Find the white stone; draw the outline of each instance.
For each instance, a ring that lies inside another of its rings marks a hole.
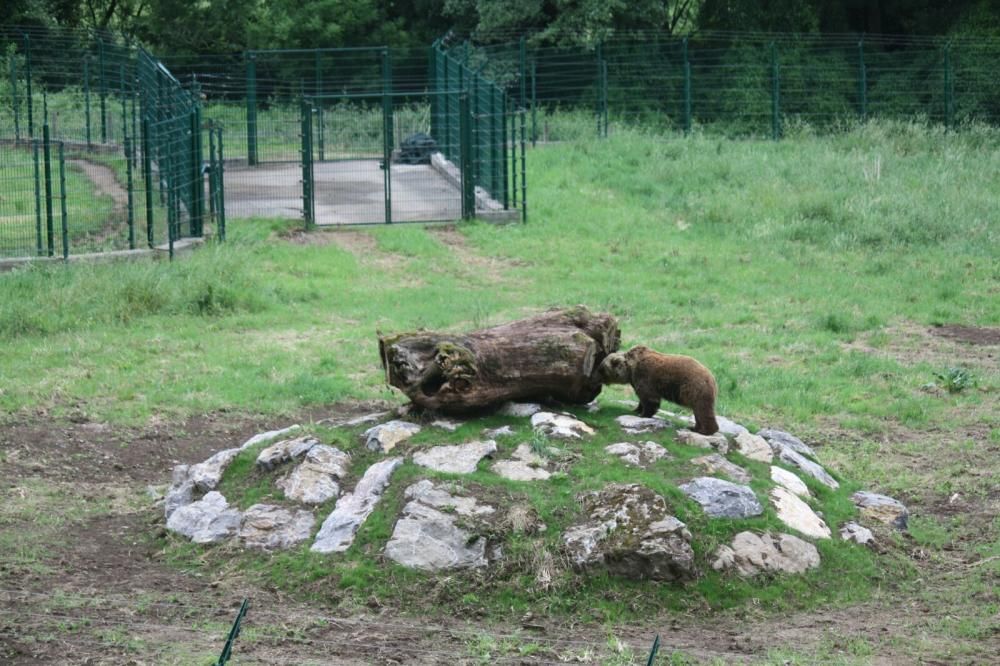
[[[457,431],[462,424],[458,422],[445,419],[439,419],[432,422],[430,426],[435,427],[451,432]]]
[[[169,519],[176,509],[191,503],[193,499],[194,484],[190,477],[190,467],[187,465],[178,465],[174,467],[172,474],[172,481],[164,496],[164,508],[165,518]]]
[[[264,432],[253,436],[243,443],[239,448],[241,451],[251,447],[261,442],[266,441],[280,437],[299,429],[301,426],[296,424],[282,429]]]
[[[717,453],[699,457],[692,460],[692,463],[705,467],[710,474],[722,473],[737,483],[746,484],[750,483],[752,477],[748,471],[741,467],[727,460],[721,455]]]
[[[785,464],[796,467],[825,485],[833,489],[839,488],[839,483],[829,475],[823,467],[790,448],[782,444],[778,443],[778,459]],[[776,445],[772,440],[772,446]]]
[[[232,448],[218,452],[205,461],[189,467],[189,477],[196,489],[202,492],[207,492],[216,489],[226,469],[240,452],[240,448]]]
[[[723,455],[727,454],[729,450],[729,441],[724,435],[716,434],[708,436],[685,429],[677,430],[676,439],[678,443],[699,448],[708,449],[714,449]]]
[[[259,504],[255,504],[247,509],[243,516],[238,536],[246,547],[271,551],[290,548],[309,539],[315,520],[312,513],[304,510],[292,511],[278,506]]]
[[[722,545],[717,549],[712,567],[717,571],[733,569],[740,576],[753,576],[763,572],[786,573],[802,573],[820,565],[820,556],[815,546],[792,535],[782,534],[775,536],[767,533],[760,535],[747,531],[736,534],[731,545]]]
[[[394,420],[370,428],[362,434],[366,446],[369,450],[384,453],[388,453],[400,443],[419,433],[421,429],[419,425],[401,420]]]
[[[278,484],[287,498],[307,504],[320,504],[338,496],[340,491],[339,481],[346,476],[351,456],[334,447],[318,444],[308,450],[303,461],[283,479],[279,480]]]
[[[468,474],[474,472],[482,458],[493,455],[497,450],[497,443],[491,439],[484,441],[475,441],[458,445],[436,446],[430,449],[414,454],[412,461],[418,465],[442,472],[461,474]]]
[[[646,418],[634,415],[621,415],[615,419],[624,432],[631,434],[639,434],[653,432],[669,428],[671,425],[664,420],[656,417]]]
[[[297,438],[289,439],[278,442],[266,448],[259,453],[256,461],[256,465],[266,470],[272,470],[278,466],[289,461],[294,460],[306,454],[310,449],[319,444],[319,440],[310,436],[303,436]]]
[[[491,514],[495,512],[495,507],[478,503],[475,498],[454,494],[455,488],[442,484],[437,484],[425,479],[409,486],[404,492],[404,498],[411,500],[417,500],[428,506],[466,516],[475,516]]]
[[[771,466],[770,471],[771,480],[775,483],[785,488],[796,495],[807,498],[812,495],[805,483],[795,474],[782,468],[775,466]]]
[[[735,437],[742,433],[748,433],[749,431],[743,426],[723,416],[717,414],[716,419],[719,428],[719,432],[723,434]]]
[[[225,540],[236,534],[240,526],[241,516],[238,510],[229,508],[229,504],[223,495],[216,491],[210,491],[201,500],[177,508],[167,521],[167,528],[190,539],[196,543],[214,543]]]
[[[803,455],[810,457],[814,459],[818,459],[814,450],[803,442],[798,438],[786,432],[774,429],[764,429],[756,433],[770,442],[774,450],[775,456],[779,454],[779,445],[787,447]]]
[[[370,466],[353,491],[344,495],[338,500],[334,509],[324,521],[311,548],[312,551],[322,553],[341,552],[349,549],[357,531],[374,509],[381,498],[393,472],[403,463],[403,458],[397,457],[380,461]]]
[[[527,403],[507,402],[498,410],[498,414],[507,416],[518,417],[530,417],[542,410],[542,405],[535,403]]]
[[[871,547],[875,545],[874,535],[871,530],[862,526],[855,522],[847,522],[841,527],[840,534],[841,538],[846,541],[851,541],[858,544]]]
[[[516,433],[510,426],[507,425],[493,429],[483,429],[482,434],[488,439],[492,439],[494,440],[500,437],[514,436]]]
[[[531,423],[533,428],[552,438],[571,439],[579,439],[586,435],[593,435],[595,431],[585,423],[569,415],[546,412],[537,412],[531,416]]]
[[[858,491],[852,495],[852,500],[859,509],[862,516],[903,530],[907,529],[909,513],[906,507],[900,501],[888,496],[868,491]]]
[[[821,539],[830,539],[831,531],[824,521],[800,498],[788,490],[782,487],[777,487],[770,491],[771,501],[775,508],[778,518],[789,527],[809,537]]]
[[[535,453],[527,443],[521,443],[512,455],[512,459],[499,461],[493,464],[491,468],[495,473],[510,480],[521,481],[547,480],[552,475],[545,468],[548,463],[547,459]]]
[[[660,444],[650,441],[638,444],[622,442],[609,445],[605,447],[605,451],[620,458],[624,463],[639,467],[646,467],[667,456],[668,452]]]
[[[735,436],[735,443],[740,454],[749,459],[760,462],[769,463],[773,461],[773,453],[770,445],[763,438],[748,432],[741,432]]]

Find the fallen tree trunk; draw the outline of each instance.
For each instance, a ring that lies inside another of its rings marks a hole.
[[[534,317],[461,335],[420,331],[389,336],[379,335],[379,350],[388,383],[402,390],[417,406],[446,413],[463,413],[484,410],[510,400],[557,401],[584,405],[598,395],[603,387],[595,372],[607,354],[618,351],[620,334],[617,320],[610,314],[593,314],[584,306],[577,307],[550,311]]]

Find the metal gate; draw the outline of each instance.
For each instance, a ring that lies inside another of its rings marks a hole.
[[[432,102],[433,97],[447,93],[384,93],[341,94],[304,97],[301,108],[301,150],[303,215],[307,227],[320,226],[442,221],[471,217],[475,212],[475,190],[470,170],[473,164],[469,149],[472,142],[471,116],[466,97],[462,95],[460,146],[449,146],[438,142],[452,139],[432,137],[432,114],[441,106]],[[456,163],[445,155],[461,154]]]

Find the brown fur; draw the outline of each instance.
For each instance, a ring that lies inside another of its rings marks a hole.
[[[662,354],[643,346],[637,346],[624,353],[609,354],[599,368],[602,382],[606,384],[631,384],[640,401],[637,411],[642,417],[651,417],[655,415],[663,399],[691,409],[694,413],[696,422],[694,431],[706,435],[713,434],[719,430],[714,411],[717,394],[716,382],[710,370],[696,360],[687,356]]]

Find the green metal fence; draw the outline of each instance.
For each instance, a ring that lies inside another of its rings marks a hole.
[[[208,129],[202,125],[197,97],[182,88],[159,61],[142,50],[106,35],[53,30],[0,28],[0,66],[7,74],[0,84],[0,257],[63,256],[161,246],[170,250],[180,238],[203,235],[206,220],[221,223],[224,218],[224,199],[216,195],[222,182],[202,174],[222,159],[219,151],[206,163],[203,144]]]

